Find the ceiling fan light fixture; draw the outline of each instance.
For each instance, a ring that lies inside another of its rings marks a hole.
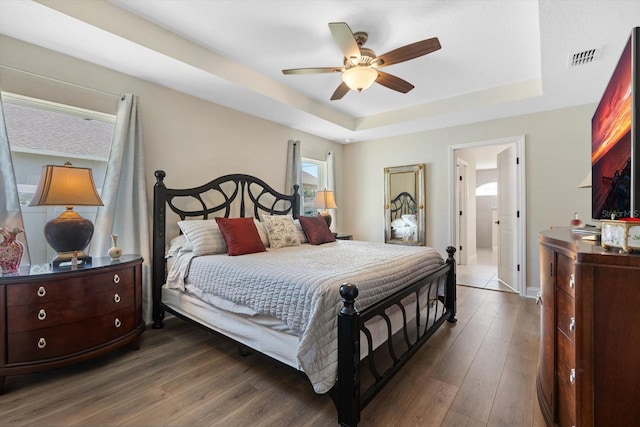
[[[352,90],[360,92],[367,89],[374,83],[378,76],[378,72],[374,69],[369,67],[358,66],[345,70],[342,75],[342,81]]]

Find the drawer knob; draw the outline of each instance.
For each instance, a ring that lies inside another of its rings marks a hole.
[[[46,295],[46,288],[45,290],[44,286],[40,286],[37,291],[37,295],[40,297],[42,297]]]
[[[121,301],[121,297],[117,293],[115,294],[113,299],[115,303],[119,303]]]
[[[45,338],[40,338],[38,341],[37,345],[39,349],[42,349],[46,347],[46,342]]]
[[[575,287],[575,274],[572,273],[570,276],[569,285],[571,289],[574,289]]]
[[[120,319],[116,318],[114,322],[115,327],[118,328],[123,324],[121,322]]]
[[[576,380],[576,374],[575,369],[571,369],[570,373],[569,380],[571,384],[574,384]]]
[[[120,278],[118,274],[114,274],[113,281],[116,285],[117,284],[120,282]]]
[[[40,309],[37,315],[37,318],[41,321],[46,319],[46,313],[45,309]]]
[[[574,330],[575,332],[575,318],[573,317],[571,317],[569,326],[569,330],[573,332]]]

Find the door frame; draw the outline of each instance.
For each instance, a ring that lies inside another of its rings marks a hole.
[[[454,209],[457,214],[455,218],[454,226],[458,232],[456,234],[455,246],[459,253],[456,258],[458,265],[466,265],[469,261],[469,253],[467,247],[467,235],[468,229],[467,225],[468,183],[467,179],[468,171],[468,163],[460,158],[456,158],[455,196],[455,205]],[[462,181],[457,177],[462,176]],[[461,195],[465,195],[461,201]],[[462,215],[458,214],[462,211]]]
[[[456,169],[457,159],[456,150],[474,148],[490,145],[500,145],[511,144],[514,146],[519,163],[516,173],[517,182],[515,187],[517,208],[519,212],[519,219],[516,229],[515,243],[517,257],[516,262],[519,268],[516,274],[516,289],[521,296],[527,296],[526,275],[527,265],[526,266],[527,253],[526,216],[526,184],[525,135],[517,136],[450,145],[449,148],[449,191],[451,195],[456,195],[456,187],[457,173]],[[449,223],[450,241],[455,243],[458,238],[455,225],[457,220],[456,202],[455,196],[450,198],[449,203],[450,219]]]

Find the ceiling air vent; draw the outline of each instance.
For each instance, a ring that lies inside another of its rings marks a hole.
[[[598,59],[600,54],[601,48],[595,48],[572,54],[569,54],[568,61],[568,67],[571,68],[579,66],[588,64]]]

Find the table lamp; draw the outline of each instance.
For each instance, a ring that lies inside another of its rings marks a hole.
[[[52,262],[53,269],[60,268],[65,263],[72,263],[75,256],[78,265],[91,265],[91,256],[83,252],[91,240],[94,228],[92,222],[82,217],[73,210],[73,206],[103,206],[102,200],[97,192],[93,179],[92,170],[88,168],[73,167],[68,161],[64,166],[50,165],[43,166],[40,180],[34,196],[29,206],[66,206],[66,210],[57,218],[46,223],[44,229],[45,238],[51,247],[58,252],[57,256]]]
[[[314,201],[313,208],[318,209],[322,209],[321,215],[326,221],[328,226],[331,226],[332,218],[327,209],[336,209],[337,207],[335,202],[334,191],[324,189],[316,191]]]

